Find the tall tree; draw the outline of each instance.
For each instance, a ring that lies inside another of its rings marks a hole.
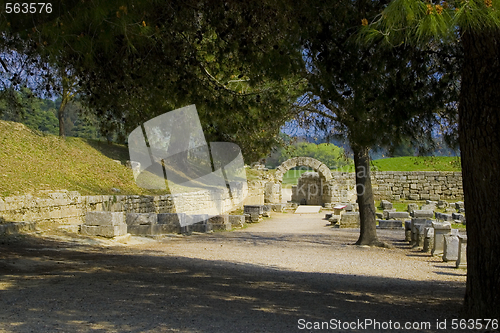
[[[301,9],[299,15],[303,29],[302,41],[307,62],[308,93],[298,104],[298,109],[303,111],[304,117],[332,135],[345,136],[353,150],[360,217],[360,236],[356,244],[365,245],[386,246],[377,238],[374,199],[370,176],[369,148],[376,145],[385,146],[397,144],[404,138],[416,142],[424,138],[431,140],[432,123],[438,115],[440,109],[445,109],[456,97],[453,74],[453,61],[440,62],[433,52],[426,52],[414,47],[401,46],[390,49],[381,49],[376,44],[362,45],[356,42],[357,32],[364,22],[366,15],[375,15],[381,11],[387,1],[338,1],[333,4],[321,2]]]
[[[372,40],[379,38],[391,45],[403,43],[416,45],[437,44],[442,48],[448,43],[458,39],[463,49],[464,61],[461,70],[461,88],[458,111],[459,117],[459,139],[460,143],[465,204],[467,215],[467,232],[468,238],[467,257],[468,261],[466,291],[464,305],[464,315],[474,318],[500,318],[500,224],[499,220],[500,178],[500,81],[500,5],[499,1],[483,0],[436,2],[425,2],[417,0],[395,0],[364,31],[365,38]]]
[[[282,29],[288,21],[287,16],[277,15],[285,5],[274,1],[250,2],[233,2],[198,0],[160,2],[154,1],[99,0],[90,2],[69,2],[57,18],[39,23],[35,30],[17,23],[5,27],[7,36],[13,33],[30,46],[30,50],[50,62],[57,68],[66,68],[76,75],[82,94],[83,102],[95,109],[104,133],[119,132],[124,136],[141,123],[164,112],[189,104],[196,104],[209,141],[233,141],[241,146],[247,159],[254,160],[266,153],[275,142],[280,127],[291,116],[290,107],[300,82],[294,74],[303,68],[299,46],[290,45],[293,40],[284,36],[296,33],[290,29]]]

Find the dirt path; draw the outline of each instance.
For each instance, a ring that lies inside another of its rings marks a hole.
[[[326,228],[322,215],[275,214],[273,218],[237,231],[179,237],[167,237],[159,241],[134,237],[125,245],[79,237],[74,239],[67,237],[76,235],[49,232],[42,235],[0,239],[0,332],[281,332],[314,331],[313,323],[328,321],[331,329],[345,322],[376,320],[382,325],[409,322],[413,325],[431,323],[431,328],[417,331],[436,332],[436,320],[447,321],[447,331],[451,331],[451,321],[459,311],[464,292],[465,272],[422,253],[407,248],[402,231],[379,231],[380,238],[393,244],[395,249],[376,249],[352,246],[357,238],[358,230]],[[361,325],[367,332],[382,331]]]

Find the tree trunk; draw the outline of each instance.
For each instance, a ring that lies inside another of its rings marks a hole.
[[[500,318],[500,146],[500,32],[496,30],[482,33],[464,33],[462,40],[464,48],[464,61],[459,109],[459,127],[462,168],[468,239],[467,250],[467,278],[464,308],[464,315],[473,318]]]
[[[358,147],[353,145],[354,159],[356,174],[356,180],[357,202],[359,206],[360,222],[360,236],[355,245],[386,246],[383,242],[379,241],[376,232],[375,207],[370,175],[370,165],[369,148],[365,147]]]
[[[63,92],[63,97],[59,108],[58,110],[59,130],[59,134],[60,138],[65,139],[65,133],[64,118],[64,114],[65,108],[67,104],[67,99],[64,93]]]

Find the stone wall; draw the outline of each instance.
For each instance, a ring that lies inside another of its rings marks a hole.
[[[244,200],[242,196],[243,190],[235,194],[232,198],[227,195],[219,194],[207,191],[198,191],[174,196],[170,195],[152,196],[124,195],[113,195],[81,196],[78,192],[60,191],[49,193],[46,198],[35,197],[31,195],[17,196],[0,198],[0,223],[5,222],[29,221],[39,223],[80,224],[84,223],[85,212],[90,211],[133,212],[142,213],[171,213],[180,212],[191,214],[201,211],[208,213],[215,212],[219,209],[225,211],[233,207],[233,202],[240,202],[236,209],[246,204],[264,204],[264,183],[260,182],[249,182],[248,195]]]
[[[413,200],[444,200],[448,199],[453,200],[458,199],[463,200],[463,193],[462,176],[461,172],[426,172],[386,171],[384,172],[372,172],[371,177],[375,200],[385,199],[390,200],[404,199]],[[355,182],[355,173],[332,172],[332,185],[337,186],[338,190],[353,190]]]

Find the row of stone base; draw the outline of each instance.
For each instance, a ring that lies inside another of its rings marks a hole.
[[[230,230],[236,227],[242,227],[246,217],[242,215],[221,215],[209,217],[209,214],[195,215],[188,215],[181,213],[165,213],[161,214],[149,213],[133,213],[113,212],[86,212],[85,223],[81,226],[80,230],[82,234],[92,236],[114,237],[123,235],[127,233],[134,235],[145,236],[156,236],[166,234],[188,234],[192,232],[209,232],[213,230]]]
[[[466,256],[467,242],[467,236],[459,234],[458,229],[452,229],[450,223],[446,222],[441,223],[429,219],[415,218],[410,221],[405,221],[405,240],[410,242],[411,248],[421,248],[423,252],[431,252],[431,256],[441,256],[444,262],[454,261],[457,268],[463,268],[467,266]]]

